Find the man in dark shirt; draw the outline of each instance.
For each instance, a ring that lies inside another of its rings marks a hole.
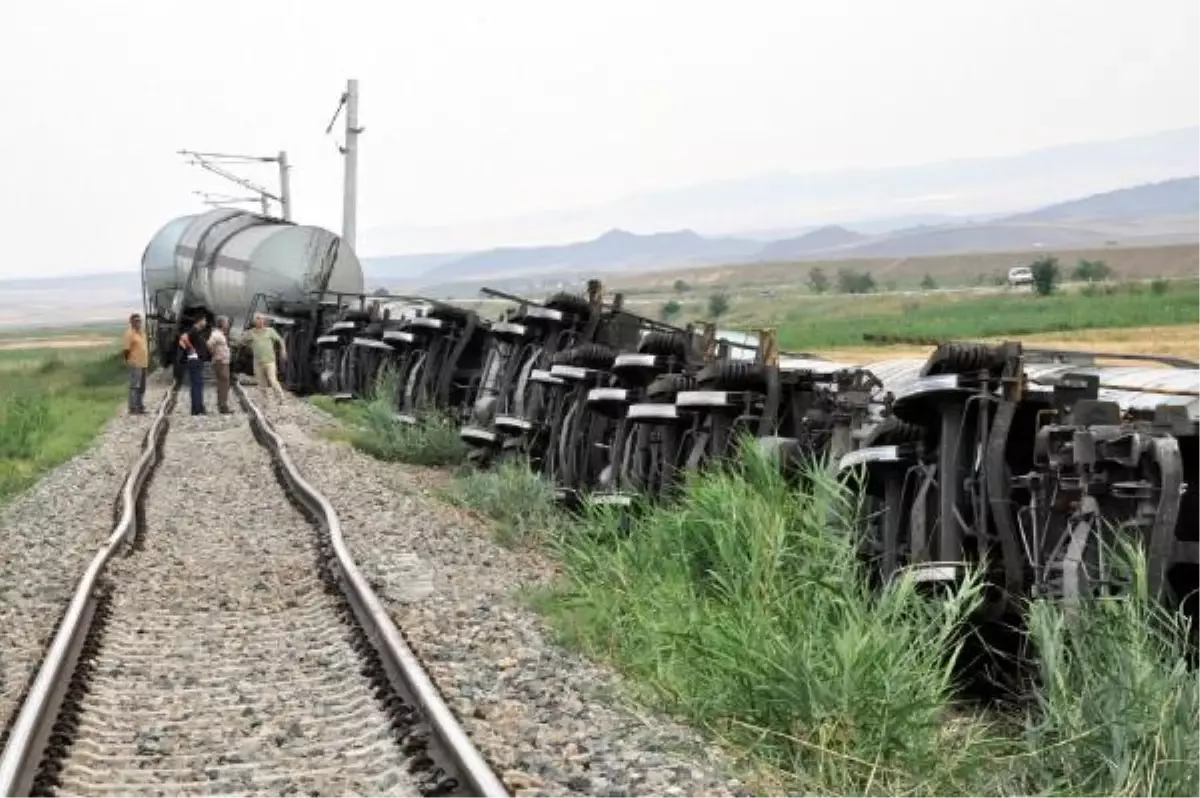
[[[206,413],[203,401],[203,364],[209,357],[205,334],[206,320],[202,315],[181,335],[179,345],[185,363],[190,386],[192,415],[202,415]]]

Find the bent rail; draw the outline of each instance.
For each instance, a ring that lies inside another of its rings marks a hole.
[[[354,561],[345,541],[338,516],[328,499],[303,478],[291,459],[282,440],[257,406],[252,403],[240,383],[234,382],[234,391],[249,417],[252,427],[270,453],[294,497],[308,509],[329,538],[334,574],[357,619],[379,657],[397,694],[419,711],[430,725],[432,732],[428,745],[431,757],[435,762],[446,763],[461,780],[455,793],[486,798],[508,798],[509,793],[467,736]]]
[[[90,563],[79,582],[12,728],[8,742],[0,758],[0,796],[27,795],[31,789],[81,649],[91,626],[96,604],[95,588],[103,569],[121,546],[132,541],[137,532],[137,507],[144,485],[158,462],[162,443],[169,425],[169,417],[176,402],[178,384],[169,389],[156,410],[152,424],[144,440],[142,453],[128,474],[120,493],[119,516],[108,538]]]

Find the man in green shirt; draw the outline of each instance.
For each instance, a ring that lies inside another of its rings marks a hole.
[[[245,334],[252,352],[255,378],[265,401],[268,395],[267,390],[268,385],[282,404],[284,392],[278,380],[275,344],[279,346],[279,360],[286,363],[287,355],[286,346],[282,338],[273,328],[267,327],[263,315],[257,314],[254,320],[254,327]]]

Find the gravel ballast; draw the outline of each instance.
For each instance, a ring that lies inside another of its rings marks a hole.
[[[54,469],[0,511],[0,735],[8,729],[23,694],[87,564],[113,528],[112,508],[122,483],[141,450],[141,444],[168,384],[160,372],[148,380],[145,415],[128,416],[123,408],[107,423],[88,450]]]
[[[282,406],[268,406],[267,412],[300,470],[330,499],[340,516],[347,542],[357,561],[476,745],[517,795],[746,795],[727,756],[688,727],[640,709],[629,699],[617,675],[560,647],[546,623],[513,594],[522,587],[548,583],[555,576],[553,563],[533,552],[507,550],[493,542],[485,523],[431,495],[437,476],[426,470],[380,462],[324,434],[338,423],[310,403],[289,396]]]
[[[113,561],[106,573],[110,612],[92,654],[87,690],[76,708],[77,731],[59,776],[63,793],[85,795],[418,795],[388,715],[379,705],[335,596],[329,593],[318,569],[317,536],[310,523],[290,503],[274,477],[269,452],[255,441],[245,414],[217,415],[211,394],[207,417],[190,417],[185,390],[180,394],[160,464],[145,496],[145,524],[137,551]]]

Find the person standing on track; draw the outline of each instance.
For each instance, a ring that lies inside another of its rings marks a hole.
[[[145,412],[144,397],[149,359],[146,335],[142,327],[142,320],[140,314],[134,313],[129,317],[129,326],[123,336],[122,349],[129,377],[129,389],[128,410],[129,414],[141,414]]]
[[[284,402],[284,392],[278,380],[275,344],[279,344],[279,360],[286,362],[287,356],[286,345],[281,337],[272,327],[267,327],[265,317],[261,314],[255,314],[254,327],[245,334],[252,350],[255,378],[265,401],[268,395],[267,388],[271,389],[280,403]]]
[[[230,371],[231,352],[228,339],[230,323],[228,318],[224,316],[218,316],[215,322],[215,326],[210,335],[207,343],[212,358],[213,368],[217,386],[218,411],[222,414],[228,414],[232,413],[228,402],[231,376]]]
[[[190,385],[192,415],[205,415],[203,388],[203,362],[210,358],[203,332],[207,323],[206,319],[201,315],[180,338],[180,350],[185,362]]]

